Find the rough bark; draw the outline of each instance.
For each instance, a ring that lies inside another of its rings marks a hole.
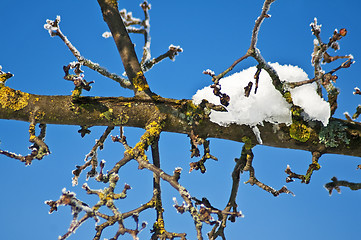
[[[150,99],[114,97],[81,97],[75,101],[71,96],[50,96],[29,94],[3,86],[0,90],[1,96],[0,101],[0,119],[9,119],[30,122],[34,115],[36,123],[88,126],[124,126],[144,128],[148,120],[160,112],[166,114],[166,119],[163,131],[187,134],[191,134],[191,129],[198,135],[205,138],[218,138],[242,142],[242,138],[246,136],[250,138],[253,144],[258,144],[257,139],[250,126],[232,124],[228,126],[221,126],[210,121],[208,115],[192,104],[191,100],[179,100],[162,98],[157,96]],[[361,124],[332,118],[326,128],[317,122],[308,123],[308,128],[310,135],[307,141],[299,140],[290,134],[290,126],[283,124],[276,125],[264,122],[264,126],[259,126],[260,134],[264,145],[281,148],[299,149],[314,152],[348,155],[361,157]]]

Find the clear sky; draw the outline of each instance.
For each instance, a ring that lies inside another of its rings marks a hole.
[[[335,193],[330,197],[323,187],[333,176],[355,182],[361,182],[361,172],[355,168],[360,162],[360,158],[325,154],[320,161],[322,168],[312,176],[311,184],[307,185],[296,182],[286,184],[284,171],[288,163],[297,173],[305,173],[311,161],[311,154],[307,152],[257,146],[254,150],[255,156],[254,165],[258,179],[278,189],[285,185],[297,196],[283,195],[276,198],[255,186],[240,184],[237,202],[245,217],[229,224],[226,230],[227,239],[360,239],[359,226],[361,193],[342,188],[342,195]],[[73,87],[71,83],[63,80],[62,66],[75,60],[60,38],[51,38],[43,26],[46,20],[61,15],[61,30],[84,56],[119,74],[123,72],[121,60],[111,39],[105,39],[100,36],[108,29],[103,21],[97,1],[82,0],[44,1],[20,1],[2,0],[0,4],[1,11],[0,66],[16,75],[6,83],[10,87],[32,93],[48,95],[69,95]],[[165,52],[170,44],[179,45],[185,50],[174,62],[167,60],[155,66],[146,76],[152,90],[163,97],[180,98],[190,98],[199,89],[211,84],[210,78],[202,74],[203,69],[211,69],[219,74],[247,50],[253,25],[261,10],[263,0],[245,1],[234,0],[216,1],[159,1],[152,1],[151,18],[152,56],[155,57]],[[49,207],[43,203],[47,199],[58,200],[63,188],[76,192],[79,199],[91,204],[97,202],[95,197],[86,195],[81,186],[85,179],[85,174],[81,176],[79,186],[71,187],[72,171],[76,165],[82,165],[84,157],[106,128],[94,127],[91,134],[82,139],[77,132],[80,126],[59,126],[49,125],[46,140],[52,153],[41,161],[35,161],[28,168],[18,161],[1,156],[0,235],[3,240],[33,239],[42,240],[55,239],[66,232],[71,220],[70,207],[61,207],[53,215],[48,214]],[[258,46],[267,61],[300,66],[312,78],[311,54],[313,50],[313,37],[309,25],[315,16],[322,25],[322,38],[327,41],[334,29],[348,28],[348,34],[341,42],[340,54],[353,54],[356,62],[350,69],[339,71],[336,85],[341,89],[336,117],[342,118],[345,111],[353,113],[361,98],[352,94],[353,88],[360,85],[359,68],[361,27],[359,17],[360,1],[315,0],[291,1],[278,0],[271,6],[271,18],[265,20],[261,28]],[[234,158],[239,157],[242,144],[233,142],[211,139],[211,151],[220,161],[207,161],[207,174],[196,172],[188,173],[190,157],[188,136],[168,133],[162,133],[160,143],[162,167],[170,174],[178,165],[184,169],[180,182],[197,198],[207,197],[215,207],[223,209],[228,200],[231,186],[231,173],[234,166]],[[118,201],[119,210],[125,212],[149,200],[152,193],[152,174],[144,170],[137,170],[137,165],[134,161],[120,171],[119,192],[124,182],[132,186],[127,199]],[[0,149],[28,155],[28,123],[0,120]],[[172,197],[182,202],[177,192],[163,182],[163,197],[167,231],[188,232],[188,239],[195,239],[195,232],[192,220],[188,213],[180,216],[173,207]],[[114,82],[99,75],[84,67],[86,79],[96,81],[89,95],[100,96],[131,96],[131,91],[122,89]],[[99,152],[99,159],[105,159],[109,167],[122,157],[122,146],[107,140],[103,151]],[[90,220],[68,239],[92,239],[94,232],[94,221]],[[149,239],[149,232],[155,215],[153,210],[149,210],[139,217],[148,222],[148,227],[139,235],[140,239]],[[136,17],[143,17],[138,1],[120,1],[120,8],[127,8]],[[144,130],[126,128],[125,133],[130,145],[134,145]],[[132,35],[140,57],[143,37]],[[254,65],[255,61],[247,60],[236,67],[235,72]],[[112,238],[115,228],[104,232],[103,238]],[[87,184],[92,188],[104,188],[90,179]],[[248,172],[241,176],[241,182],[248,180]],[[338,62],[324,68],[330,70],[342,62]],[[126,220],[127,227],[134,228],[134,222]],[[211,227],[204,225],[204,238]],[[119,239],[132,239],[129,235]],[[117,135],[118,131],[114,130],[111,135]]]

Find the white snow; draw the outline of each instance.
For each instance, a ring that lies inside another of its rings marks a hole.
[[[108,31],[107,31],[103,33],[102,36],[104,38],[108,38],[112,37],[112,33]]]
[[[255,83],[253,87],[249,97],[244,97],[244,88],[250,81],[255,82],[254,76],[258,68],[251,67],[242,71],[220,80],[221,92],[230,95],[230,103],[227,108],[228,112],[222,112],[212,111],[210,115],[211,121],[224,126],[234,123],[241,125],[245,124],[253,127],[257,125],[262,125],[264,121],[276,124],[279,123],[292,124],[290,108],[290,104],[288,104],[279,92],[275,89],[267,72],[262,69],[259,79],[259,86],[256,94],[254,94]],[[326,126],[330,117],[330,107],[328,103],[316,93],[317,88],[316,83],[301,86],[290,90],[294,104],[302,107],[305,113],[303,117],[306,120],[316,120],[321,121]],[[303,81],[308,79],[307,75],[300,67],[289,65],[281,65],[277,63],[270,64],[276,71],[282,81],[291,82]],[[214,104],[220,104],[219,98],[213,94],[213,89],[208,86],[200,90],[192,97],[195,104],[199,104],[203,98]]]
[[[317,18],[315,16],[314,20],[315,21],[311,23],[310,26],[312,27],[317,31],[321,32],[321,30],[322,24],[318,24],[317,22]]]

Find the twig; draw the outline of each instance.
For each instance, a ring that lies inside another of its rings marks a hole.
[[[143,54],[141,62],[140,63],[142,67],[146,62],[150,60],[151,56],[150,45],[151,45],[150,28],[150,21],[149,10],[151,9],[151,5],[145,0],[140,6],[142,7],[144,14],[144,21],[142,21],[142,25],[144,29],[144,41]]]
[[[297,173],[292,172],[290,167],[288,164],[285,172],[285,173],[289,175],[286,179],[287,184],[289,182],[295,181],[293,179],[293,178],[300,179],[302,184],[303,183],[309,184],[313,172],[319,170],[321,167],[318,162],[320,157],[323,155],[319,152],[312,152],[312,163],[310,164],[308,169],[305,175],[295,174]]]
[[[340,180],[340,181],[335,177],[334,176],[331,180],[333,181],[328,183],[323,186],[328,190],[330,197],[332,194],[334,188],[338,193],[342,193],[341,192],[340,186],[342,186],[350,188],[352,190],[357,190],[361,189],[361,183],[356,183]]]
[[[29,148],[31,151],[31,153],[25,156],[19,155],[21,154],[17,154],[4,150],[0,150],[0,154],[7,156],[7,157],[19,160],[25,163],[25,165],[30,165],[34,159],[38,159],[39,160],[43,159],[43,157],[50,154],[50,151],[48,147],[45,143],[44,140],[46,133],[46,124],[39,124],[40,132],[38,136],[35,135],[35,119],[37,119],[42,116],[39,116],[36,112],[32,115],[32,119],[31,122],[29,126],[29,142],[34,143]]]
[[[240,174],[245,166],[245,161],[241,160],[241,157],[240,159],[236,158],[235,160],[236,164],[233,170],[232,175],[232,186],[230,195],[229,200],[226,207],[225,207],[223,211],[226,212],[230,212],[233,207],[233,213],[238,213],[238,216],[232,215],[228,218],[231,222],[235,222],[237,216],[238,217],[243,217],[243,215],[241,211],[237,211],[238,206],[236,202],[236,197],[237,197],[240,180]],[[219,219],[221,222],[220,224],[216,224],[208,234],[209,239],[216,239],[219,235],[223,239],[225,239],[224,230],[226,226],[228,215],[224,214],[219,215]]]
[[[125,71],[130,81],[133,86],[134,94],[139,97],[148,97],[153,95],[145,78],[140,64],[137,57],[133,44],[130,38],[123,21],[119,13],[117,2],[103,0],[98,0],[98,3],[101,8],[102,13],[104,21],[106,22],[111,32],[119,53],[120,54]]]
[[[75,57],[77,58],[78,62],[85,66],[86,66],[102,75],[111,79],[117,82],[124,88],[132,89],[132,86],[129,80],[125,79],[114,73],[112,73],[108,72],[105,68],[101,67],[98,63],[95,63],[90,60],[83,57],[80,53],[75,47],[62,32],[60,29],[60,16],[57,16],[57,17],[55,21],[51,20],[47,20],[47,24],[44,25],[44,28],[48,30],[51,37],[52,36],[59,36],[60,38],[66,45]]]
[[[270,64],[266,62],[260,53],[256,46],[258,37],[258,33],[261,25],[264,19],[271,17],[268,14],[271,4],[276,0],[265,0],[263,6],[262,11],[260,15],[257,19],[253,28],[251,42],[250,46],[245,55],[236,60],[231,66],[221,73],[216,76],[211,77],[214,83],[215,84],[211,86],[216,86],[220,91],[221,87],[218,81],[222,78],[229,72],[239,63],[249,57],[253,57],[258,63],[257,69],[264,69],[268,73],[272,80],[274,87],[281,93],[284,98],[286,98],[283,83],[281,82],[277,73]],[[286,101],[293,105],[292,100],[289,96]],[[215,95],[219,96],[216,93]],[[258,83],[257,86],[258,89]],[[225,105],[226,106],[229,104]]]
[[[170,45],[169,48],[169,50],[165,53],[157,57],[150,60],[146,61],[145,60],[142,66],[143,71],[148,71],[156,64],[167,58],[174,60],[176,55],[179,53],[183,52],[183,49],[179,46]]]
[[[102,151],[104,142],[110,133],[114,128],[114,126],[108,126],[98,141],[97,139],[96,142],[89,153],[86,156],[84,160],[85,162],[86,163],[81,166],[76,166],[76,169],[72,172],[74,176],[72,182],[73,186],[77,185],[78,183],[78,179],[82,171],[91,165],[92,169],[87,173],[87,178],[92,177],[94,177],[97,173],[96,169],[98,165],[97,156],[97,152],[98,148]]]
[[[164,211],[162,203],[161,194],[160,178],[159,176],[154,174],[153,177],[153,197],[155,206],[154,207],[156,211],[156,220],[151,231],[153,233],[151,239],[173,239],[177,237],[181,238],[182,240],[185,239],[186,234],[184,233],[177,233],[169,232],[165,230],[165,224],[163,215],[163,211]],[[158,139],[151,145],[153,163],[156,167],[160,169],[160,165],[159,144],[159,139]]]
[[[240,161],[241,161],[245,162],[245,167],[244,165],[243,171],[248,171],[250,176],[248,181],[245,182],[246,185],[248,183],[252,185],[256,185],[262,189],[270,193],[276,197],[277,196],[282,193],[286,193],[289,194],[294,195],[293,193],[284,186],[279,190],[275,190],[275,189],[259,181],[255,176],[255,171],[252,165],[253,159],[254,156],[251,148],[247,149],[247,147],[243,146]]]

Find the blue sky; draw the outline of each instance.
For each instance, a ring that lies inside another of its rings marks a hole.
[[[330,198],[323,186],[332,176],[351,181],[360,182],[359,158],[335,155],[324,155],[320,161],[322,168],[312,176],[311,184],[307,185],[296,182],[286,184],[284,170],[288,164],[300,174],[306,171],[311,160],[311,154],[307,152],[257,146],[254,150],[255,156],[254,165],[258,179],[278,189],[285,185],[294,192],[297,196],[283,195],[276,198],[254,186],[240,184],[237,202],[245,217],[229,224],[226,231],[227,239],[318,239],[359,239],[359,225],[361,192],[353,192],[348,189],[342,189],[342,194],[333,194]],[[3,69],[16,75],[6,83],[10,87],[32,93],[48,95],[68,95],[73,87],[71,83],[63,80],[63,66],[75,59],[59,38],[51,38],[43,27],[46,19],[55,19],[56,15],[61,15],[61,30],[84,56],[119,74],[123,72],[121,60],[111,39],[105,39],[100,36],[107,29],[96,1],[75,0],[51,1],[20,1],[2,0],[0,4],[1,49],[0,60]],[[174,62],[167,60],[159,64],[146,74],[151,90],[164,97],[179,98],[190,98],[199,89],[212,83],[201,71],[209,68],[219,74],[247,50],[254,21],[259,15],[263,1],[187,1],[152,1],[151,18],[152,54],[153,58],[165,52],[170,44],[179,45],[185,50]],[[66,232],[71,220],[70,208],[61,206],[58,211],[49,216],[45,200],[59,198],[63,187],[77,193],[78,198],[92,205],[97,199],[84,193],[80,186],[71,187],[72,171],[76,165],[81,165],[85,156],[106,128],[102,127],[91,128],[92,134],[82,139],[77,132],[80,126],[58,126],[50,125],[46,139],[52,154],[41,161],[34,161],[31,166],[26,167],[20,162],[0,156],[1,164],[0,184],[2,191],[0,201],[0,228],[2,239],[12,240],[23,239],[54,239]],[[335,0],[323,1],[306,0],[302,1],[286,1],[278,0],[272,5],[270,13],[272,17],[264,22],[260,32],[258,46],[267,61],[296,65],[302,68],[312,77],[311,54],[313,47],[313,37],[309,25],[315,16],[322,25],[322,37],[325,41],[331,36],[334,29],[347,28],[349,33],[341,42],[340,54],[353,54],[356,62],[351,68],[338,73],[337,87],[341,89],[336,117],[342,118],[345,111],[353,113],[361,98],[352,94],[353,88],[359,84],[359,68],[361,27],[358,18],[361,2],[354,0],[343,2]],[[227,202],[231,186],[231,174],[234,164],[233,158],[239,157],[242,145],[234,142],[211,139],[211,153],[219,158],[218,162],[207,161],[207,173],[203,175],[198,172],[187,173],[190,160],[189,139],[184,135],[163,133],[160,142],[162,166],[170,174],[178,165],[184,169],[180,182],[197,198],[207,197],[213,205],[222,209]],[[133,189],[128,192],[128,198],[117,203],[121,211],[126,211],[138,206],[148,200],[152,193],[152,174],[145,170],[139,171],[135,163],[131,163],[120,172],[119,192],[122,190],[122,182],[130,184]],[[28,123],[0,120],[0,148],[25,155],[28,147]],[[195,239],[195,230],[189,214],[179,215],[172,206],[172,197],[180,198],[176,191],[163,181],[163,197],[167,231],[188,232],[188,239]],[[89,95],[106,96],[131,96],[131,91],[122,89],[115,83],[83,67],[86,79],[96,81]],[[109,167],[122,157],[122,146],[107,140],[103,151],[99,152],[99,159],[105,159]],[[94,221],[88,221],[70,239],[92,239],[94,233]],[[139,235],[140,239],[149,239],[149,231],[154,218],[154,211],[150,210],[139,216],[141,221],[146,220],[150,225]],[[119,2],[120,8],[127,8],[136,17],[143,17],[138,1]],[[129,144],[134,145],[142,134],[142,130],[126,128],[125,131]],[[248,60],[237,65],[235,72],[256,64],[254,60]],[[143,37],[132,35],[140,57]],[[92,188],[104,188],[90,179],[87,184]],[[104,238],[112,238],[114,230],[104,231]],[[338,66],[338,62],[324,67],[327,71]],[[126,220],[127,227],[134,228],[134,222]],[[211,229],[204,224],[204,236]],[[241,177],[241,182],[247,181],[248,173]],[[132,239],[129,235],[119,239]],[[81,175],[80,184],[86,180]],[[111,135],[119,134],[115,129]]]

